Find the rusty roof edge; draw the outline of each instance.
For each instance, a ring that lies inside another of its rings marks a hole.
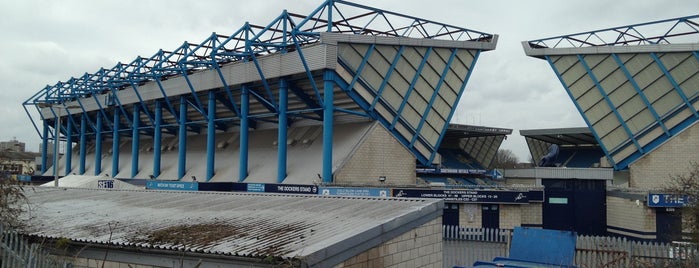
[[[444,204],[443,200],[431,200],[430,204],[417,208],[417,210],[395,218],[378,226],[373,227],[356,235],[347,238],[302,257],[298,258],[308,267],[327,267],[336,265],[352,257],[390,240],[400,235],[435,219],[442,215]]]

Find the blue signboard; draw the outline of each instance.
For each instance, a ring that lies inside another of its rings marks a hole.
[[[98,187],[96,188],[103,189],[113,189],[114,187],[114,181],[112,180],[98,180]]]
[[[354,188],[346,187],[348,188],[334,187],[321,187],[319,190],[319,195],[332,196],[349,196],[372,197],[390,197],[390,189],[384,188]]]
[[[265,192],[272,193],[280,193],[303,194],[318,194],[318,187],[315,185],[307,185],[285,184],[265,184],[264,187]]]
[[[674,194],[648,193],[647,203],[648,207],[683,207],[687,206],[689,202],[689,197],[686,195]]]
[[[146,181],[146,189],[167,190],[193,191],[198,191],[198,182],[191,182],[169,181],[159,181],[155,180],[153,181]]]
[[[259,183],[248,183],[247,186],[247,191],[250,192],[265,192],[265,184]]]
[[[539,190],[507,191],[469,189],[449,190],[417,189],[392,189],[392,197],[422,198],[438,198],[448,202],[465,203],[494,203],[501,204],[505,203],[522,204],[532,202],[543,202],[543,191]]]

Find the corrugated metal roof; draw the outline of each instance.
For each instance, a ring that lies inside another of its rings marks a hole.
[[[133,247],[163,249],[251,257],[263,257],[304,258],[313,262],[321,262],[330,257],[327,248],[333,248],[333,252],[345,250],[379,236],[418,221],[423,222],[426,217],[433,219],[439,216],[443,205],[441,200],[338,197],[236,193],[107,190],[62,188],[42,188],[27,189],[27,195],[32,206],[29,234],[40,237],[57,238],[64,237],[75,241]]]

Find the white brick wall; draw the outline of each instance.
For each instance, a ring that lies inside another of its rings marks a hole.
[[[670,176],[685,174],[689,172],[690,162],[699,162],[699,123],[685,130],[681,133],[631,165],[630,166],[630,187],[645,189],[661,189],[666,187]]]
[[[427,267],[442,268],[442,220],[440,216],[439,218],[433,220],[364,252],[342,263],[334,266],[338,268],[343,267],[351,268],[370,267],[392,267],[399,268],[404,267],[408,268],[413,267]]]
[[[416,164],[416,158],[401,144],[381,125],[376,123],[373,128],[359,145],[357,149],[350,157],[346,163],[335,172],[334,177],[334,182],[339,183],[369,185],[374,185],[378,186],[382,185],[378,180],[379,176],[385,176],[386,180],[383,185],[408,185],[416,183],[416,175],[415,170]]]
[[[621,228],[643,232],[656,232],[656,220],[655,210],[647,207],[643,204],[644,200],[639,200],[640,204],[636,206],[636,200],[617,197],[607,196],[607,225]],[[642,238],[654,239],[655,236],[648,237],[644,236],[640,236],[636,234],[628,233],[611,229],[608,229],[608,231],[631,236],[635,236]]]
[[[500,228],[505,228],[512,229],[513,227],[520,226],[523,224],[533,224],[542,225],[542,203],[529,203],[531,204],[513,205],[506,205],[502,204],[499,206]],[[482,209],[480,204],[460,204],[459,211],[459,225],[464,227],[481,228],[482,226]]]

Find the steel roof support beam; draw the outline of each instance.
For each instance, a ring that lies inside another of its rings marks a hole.
[[[675,91],[681,98],[685,104],[687,108],[691,111],[695,118],[699,118],[699,114],[690,101],[684,92],[671,74],[666,67],[660,60],[655,52],[651,52],[650,55],[654,60],[656,64],[663,73],[665,78],[667,78],[672,85]]]
[[[283,78],[279,80],[279,96],[278,135],[278,167],[277,182],[282,183],[286,177],[287,153],[287,141],[288,119],[287,111],[288,99],[288,82]]]
[[[393,130],[395,127],[405,106],[408,102],[410,96],[418,80],[421,75],[423,69],[426,64],[429,57],[433,49],[433,48],[429,46],[423,57],[421,62],[418,67],[409,87],[406,92],[406,94],[398,110],[396,115],[390,125],[389,130]]]
[[[186,99],[183,95],[180,99],[180,107],[179,130],[179,135],[178,158],[178,175],[177,177],[179,181],[184,177],[186,170],[186,145],[187,133],[186,129],[187,113],[187,103]]]
[[[43,127],[42,131],[43,131],[41,148],[41,172],[42,176],[46,171],[47,169],[47,165],[48,145],[48,138],[49,128],[47,120],[43,120]]]
[[[102,120],[103,120],[99,113],[98,114],[96,120],[95,146],[95,174],[93,175],[98,176],[102,172],[101,168],[102,150],[102,131],[103,125]]]
[[[415,134],[410,142],[410,148],[414,148],[415,142],[417,142],[421,135],[420,134],[423,127],[429,115],[433,108],[434,103],[439,95],[441,88],[447,73],[450,69],[450,67],[457,55],[458,49],[452,49],[452,53],[447,61],[443,71],[438,82],[435,86],[434,91],[427,106],[422,114],[422,117],[416,129],[415,130]],[[448,118],[446,118],[444,128],[440,135],[444,135],[449,124]],[[440,144],[437,143],[432,154],[434,155],[436,151],[436,147]],[[453,105],[451,110],[454,111],[457,105]],[[430,144],[426,147],[432,147]],[[422,163],[427,165],[430,163]],[[469,70],[469,74],[472,72]],[[458,98],[454,101],[458,101]],[[466,84],[464,81],[464,85]]]
[[[249,103],[249,98],[248,87],[244,84],[241,89],[241,103],[240,126],[240,136],[239,140],[240,144],[239,159],[239,182],[243,182],[248,174],[248,148],[249,144],[248,141],[249,127],[248,125],[249,121],[248,117]]]
[[[332,166],[333,156],[332,158],[333,150],[333,129],[334,93],[334,71],[330,70],[324,70],[324,97],[323,106],[324,110],[323,121],[323,175],[322,177],[323,183],[333,183],[333,173]]]
[[[672,136],[661,118],[650,102],[645,94],[642,90],[617,54],[612,53],[611,56],[615,61],[620,69],[624,74],[630,83],[644,103],[653,116],[659,126],[660,126],[667,137]]]
[[[161,165],[161,158],[162,126],[161,128],[162,120],[162,106],[160,101],[156,99],[155,104],[155,111],[154,126],[153,149],[154,153],[153,164],[153,171],[152,178],[156,178],[160,175]]]
[[[60,133],[59,128],[60,130],[59,120],[54,120],[55,125],[54,130],[54,147],[53,168],[53,174],[56,178],[58,175],[58,159],[60,155],[59,153]]]
[[[371,109],[372,111],[376,108],[375,107],[380,100],[383,92],[384,91],[387,84],[399,60],[402,56],[405,47],[406,46],[402,45],[397,52],[386,74],[383,79],[383,81],[379,88],[377,90],[376,96],[372,103],[371,104]],[[359,75],[360,73],[356,74]]]
[[[211,180],[214,175],[215,163],[215,134],[216,126],[215,128],[216,112],[216,101],[215,94],[213,90],[208,92],[208,97],[207,136],[207,159],[206,180],[207,182]]]
[[[112,152],[112,178],[116,178],[119,170],[119,156],[120,152],[119,151],[120,135],[119,130],[120,132],[120,118],[119,113],[115,106],[113,117],[113,129]]]
[[[87,142],[86,138],[87,122],[87,114],[83,113],[82,115],[81,113],[80,133],[79,156],[80,156],[79,163],[79,173],[80,175],[84,175],[85,171],[86,153]]]
[[[73,126],[73,122],[72,117],[68,116],[69,120],[67,120],[66,133],[66,141],[65,154],[66,160],[65,175],[67,176],[72,170],[71,165],[72,167],[72,140]]]
[[[139,104],[134,104],[133,107],[132,143],[132,150],[131,154],[132,158],[131,167],[131,178],[135,178],[138,173],[139,169],[139,159],[140,137],[139,133],[140,121],[140,117]]]
[[[616,162],[613,158],[603,142],[602,143],[600,137],[595,129],[593,128],[591,123],[578,102],[577,102],[570,89],[565,82],[560,72],[559,72],[550,56],[545,56],[546,61],[547,61],[554,72],[559,81],[566,91],[588,127],[597,141],[600,141],[599,143],[600,147],[603,151],[612,165],[616,170],[618,167]]]
[[[594,74],[582,55],[578,54],[577,56],[578,60],[584,68],[587,74],[593,82],[601,95],[614,114],[620,125],[625,131],[630,141],[634,144],[638,151],[643,154],[644,150],[642,146],[638,142],[633,132],[631,131],[615,105],[611,100],[600,83],[595,74]],[[620,147],[615,148],[617,151]]]
[[[471,75],[480,56],[481,50],[477,50],[474,56],[465,78],[464,77],[463,83],[459,92],[452,105],[452,108],[447,118],[446,119],[445,124],[437,141],[436,146],[428,160],[428,164],[432,163],[437,153],[437,148],[441,143],[445,136],[451,120],[456,110],[457,105],[463,94],[468,81]],[[439,84],[443,83],[443,77],[445,76],[446,72],[451,65],[454,59],[450,59],[445,69],[445,72],[440,80]],[[422,117],[427,119],[427,114]],[[455,54],[457,49],[456,48],[454,52]]]

